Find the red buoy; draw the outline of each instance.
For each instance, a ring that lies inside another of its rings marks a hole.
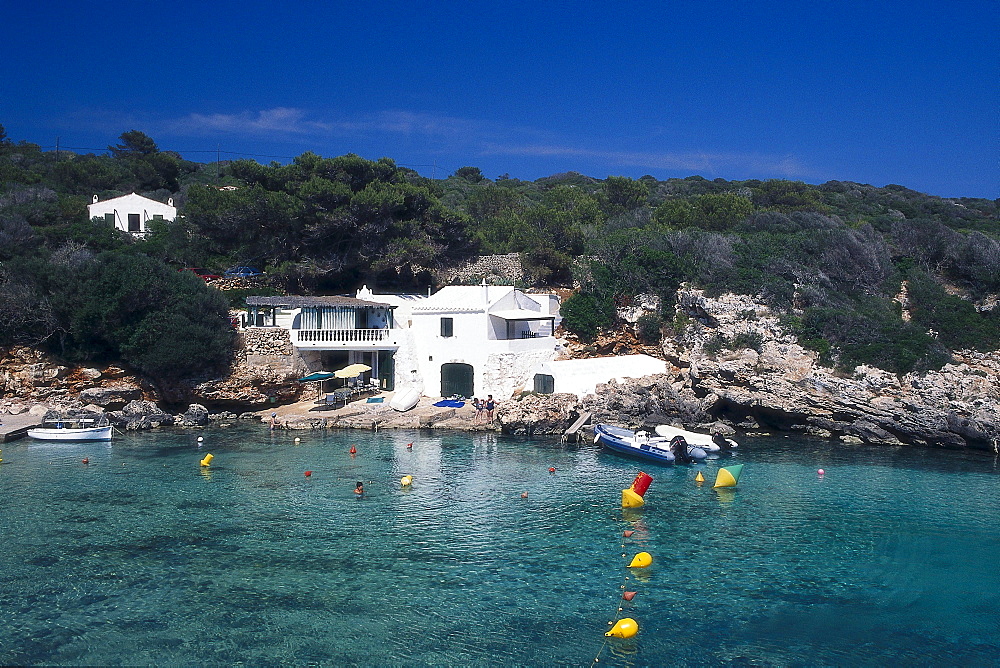
[[[407,444],[406,448],[408,449],[412,449],[413,443],[411,442]]]
[[[551,467],[548,469],[550,473],[555,473],[556,469],[553,467]]]
[[[357,451],[355,446],[353,445],[352,445],[349,450],[350,454],[354,455]]]
[[[639,472],[632,484],[631,488],[638,496],[643,497],[647,490],[650,484],[653,480],[651,476],[643,472]]]
[[[624,537],[626,537],[627,538],[632,536],[634,532],[633,530],[625,530],[623,533]]]
[[[88,465],[89,463],[89,458],[84,458],[82,461],[83,464]]]
[[[310,470],[308,470],[304,472],[304,476],[306,477],[310,477],[312,475],[312,471]]]
[[[633,591],[627,591],[623,593],[623,599],[627,601],[631,601],[633,599],[637,592]]]

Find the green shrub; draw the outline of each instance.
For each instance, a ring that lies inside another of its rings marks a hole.
[[[727,349],[729,345],[727,338],[723,335],[719,334],[714,334],[707,339],[703,347],[704,351],[710,354],[716,354],[720,352],[724,349]]]
[[[640,341],[650,344],[658,344],[661,339],[661,332],[663,324],[663,320],[659,314],[652,313],[650,314],[645,314],[639,317],[636,324],[636,334]]]
[[[560,310],[563,317],[563,325],[567,330],[576,334],[585,340],[592,340],[601,328],[609,327],[614,321],[615,316],[613,304],[608,299],[585,293],[577,293],[568,297],[562,305]]]
[[[761,353],[764,340],[763,334],[757,332],[744,332],[734,336],[729,346],[732,350],[751,349]]]

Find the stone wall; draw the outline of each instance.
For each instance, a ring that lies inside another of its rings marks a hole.
[[[476,259],[456,268],[441,270],[435,274],[435,279],[443,285],[478,283],[485,278],[488,284],[511,284],[516,281],[522,283],[526,280],[519,253],[512,254],[480,256]]]
[[[293,347],[290,340],[290,334],[288,330],[283,328],[259,328],[255,327],[243,330],[244,344],[248,359],[252,356],[291,356],[293,352]]]
[[[554,359],[557,354],[552,349],[513,353],[500,353],[492,354],[488,357],[487,366],[483,371],[484,384],[487,390],[478,392],[482,394],[492,392],[496,398],[506,398],[511,396],[516,390],[521,389],[529,391],[533,389],[533,379],[528,377],[531,370],[540,363]]]

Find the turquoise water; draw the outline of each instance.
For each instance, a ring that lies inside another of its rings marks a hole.
[[[793,439],[748,439],[735,457],[698,466],[665,468],[608,455],[589,443],[573,446],[484,435],[401,432],[277,432],[243,427],[145,434],[112,443],[60,445],[21,441],[4,446],[0,468],[0,664],[119,665],[589,665],[597,656],[606,665],[995,665],[1000,655],[998,476],[993,457],[939,451],[838,446]],[[639,593],[622,611],[638,621],[641,632],[630,640],[605,644],[606,624],[617,617],[622,585]],[[622,511],[619,494],[642,468],[654,477],[643,509]],[[729,462],[746,464],[736,491],[712,491],[716,469]],[[653,567],[629,573],[624,561],[642,549],[654,555]],[[210,470],[197,465],[207,451],[216,455]],[[358,500],[353,492],[356,481],[365,480],[366,495]],[[412,489],[398,484],[404,474],[414,475]],[[699,469],[709,481],[699,488],[693,479]]]

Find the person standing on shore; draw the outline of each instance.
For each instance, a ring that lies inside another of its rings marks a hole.
[[[482,421],[484,408],[484,404],[481,400],[477,398],[473,398],[472,405],[475,411],[474,418],[474,424],[478,424]]]
[[[487,423],[492,423],[494,420],[494,412],[496,404],[491,394],[489,394],[485,402],[484,406],[486,414],[486,419]]]

